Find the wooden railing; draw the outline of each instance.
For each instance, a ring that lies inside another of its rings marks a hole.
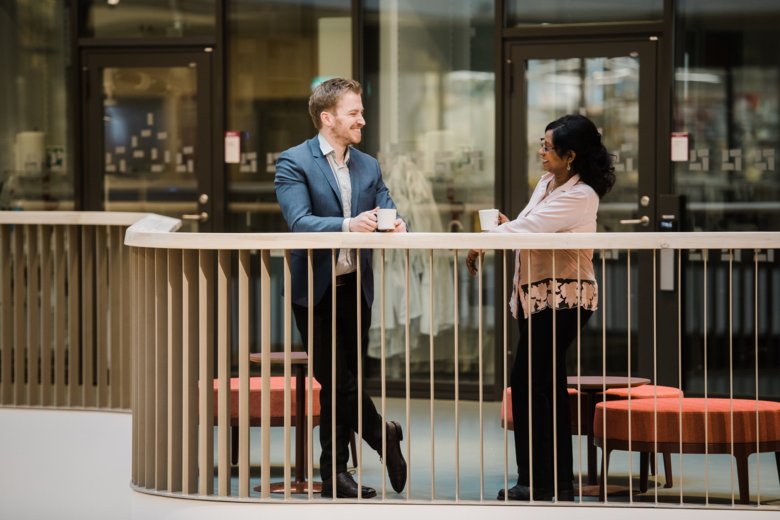
[[[394,496],[383,482],[378,501],[471,502],[495,503],[492,488],[514,483],[506,423],[501,447],[486,446],[483,423],[498,420],[483,411],[483,341],[490,336],[508,351],[507,311],[493,331],[483,324],[483,274],[474,279],[479,311],[476,335],[468,339],[457,336],[464,252],[471,247],[495,253],[499,272],[511,273],[512,249],[595,249],[602,261],[610,250],[627,252],[629,272],[631,252],[648,251],[653,261],[665,262],[678,281],[688,276],[688,292],[702,301],[701,314],[686,322],[700,334],[705,358],[701,372],[707,397],[707,332],[718,319],[717,329],[731,331],[731,323],[740,320],[743,335],[755,335],[747,354],[756,358],[753,377],[756,426],[764,417],[757,410],[767,378],[775,377],[776,359],[759,353],[759,337],[776,338],[779,327],[778,301],[760,288],[775,283],[779,233],[680,233],[516,235],[471,234],[178,234],[179,221],[154,215],[56,212],[3,212],[0,221],[0,406],[133,411],[132,483],[137,491],[176,497],[250,501],[284,501],[291,497],[292,367],[301,360],[293,354],[289,251],[326,249],[335,256],[340,248],[373,249],[380,262],[375,274],[384,288],[384,252],[396,250],[405,258],[404,274],[408,307],[410,255],[421,259],[431,280],[423,304],[432,307],[434,286],[441,283],[452,287],[452,318],[456,331],[449,347],[455,360],[467,340],[477,342],[479,399],[474,407],[460,401],[456,369],[453,401],[412,400],[407,360],[405,398],[395,412],[403,415],[405,457],[409,460],[409,483],[403,493]],[[710,507],[735,507],[740,498],[732,471],[731,488],[712,484],[706,470],[704,496],[689,496],[690,471],[674,484],[672,505],[704,504]],[[281,359],[284,377],[282,439],[271,435],[271,366]],[[308,482],[315,481],[311,347],[308,343],[305,454]],[[774,471],[767,480],[751,473],[750,501],[762,509],[776,509],[780,490]],[[260,417],[250,417],[250,358],[261,361],[262,397]],[[732,293],[732,259],[740,255],[752,268],[740,273],[742,292]],[[281,310],[281,352],[272,353],[271,309]],[[451,489],[436,488],[435,471],[444,459],[453,472]],[[706,460],[743,450],[731,441],[731,446],[703,444]],[[711,280],[728,287],[726,311],[708,303],[715,292]],[[461,437],[466,407],[479,424],[478,439]],[[603,286],[600,307],[630,306],[625,316],[631,317],[631,297],[606,300],[610,290]],[[281,464],[285,482],[279,495],[271,492],[272,465]],[[412,425],[410,405],[416,402],[418,411],[430,410],[429,426]],[[706,259],[708,250],[722,251],[720,274],[713,276]],[[356,479],[366,485],[363,449],[358,442]],[[703,258],[684,276],[680,252]],[[237,418],[231,415],[230,379],[238,380]],[[386,416],[384,353],[381,358],[381,415]],[[489,450],[502,453],[499,472],[485,460]],[[507,301],[508,275],[498,274],[497,286]],[[659,285],[653,274],[651,294],[639,295],[656,305],[655,295]],[[507,387],[507,356],[496,376]],[[441,431],[441,413],[455,426],[454,432]],[[604,329],[615,326],[629,334],[634,324],[604,323]],[[658,461],[661,450],[675,447],[644,445]],[[447,272],[437,271],[435,257],[447,257]],[[282,274],[272,275],[272,258],[282,261]],[[668,507],[656,485],[654,505]],[[477,458],[478,464],[466,467],[464,453]],[[435,372],[431,361],[430,395],[434,395]],[[735,400],[729,400],[731,423],[736,416]],[[377,295],[378,312],[384,314],[382,293]],[[756,440],[756,451],[775,446]],[[454,453],[442,453],[442,434],[445,446],[454,446]],[[732,377],[730,364],[718,377]],[[582,433],[585,423],[577,416],[577,431]],[[682,292],[678,283],[672,292],[678,300]],[[578,505],[599,504],[580,497]],[[603,414],[601,427],[608,428],[608,414]],[[653,341],[654,370],[659,358]],[[678,339],[677,356],[683,353],[682,340]],[[668,369],[659,365],[653,379]],[[307,500],[321,500],[309,490]],[[583,469],[574,478],[583,484]],[[653,322],[653,335],[663,326]],[[272,286],[273,276],[284,293]],[[632,492],[624,502],[636,501]],[[382,325],[381,348],[386,344]]]
[[[452,284],[455,331],[452,353],[458,359],[459,276],[466,250],[474,248],[497,252],[501,272],[510,273],[513,249],[595,249],[603,259],[608,251],[651,251],[654,269],[657,256],[666,251],[714,250],[743,251],[757,257],[780,247],[780,233],[661,233],[548,234],[352,234],[348,233],[248,234],[175,234],[179,221],[150,215],[129,228],[124,243],[131,248],[134,365],[133,484],[137,490],[180,497],[274,501],[291,497],[291,416],[292,318],[290,292],[290,250],[308,250],[311,266],[312,250],[326,249],[335,257],[339,249],[371,249],[383,259],[385,250],[400,250],[405,256],[406,299],[408,307],[410,253],[423,254],[431,280],[427,305],[432,305],[434,284]],[[442,492],[431,477],[430,493],[423,493],[422,499],[431,502],[459,502],[468,497],[494,504],[493,491],[485,491],[483,420],[483,395],[479,391],[479,442],[461,447],[457,370],[454,398],[454,489]],[[284,422],[281,446],[272,444],[270,413],[271,367],[271,309],[275,305],[283,311]],[[258,316],[262,387],[260,446],[250,446],[250,323]],[[434,434],[434,399],[430,397],[430,429],[424,439],[410,431],[409,369],[406,365],[406,458],[411,459],[411,443],[431,443],[422,462],[432,474],[436,464],[437,443]],[[464,450],[479,451],[479,487],[469,491],[462,488],[459,454]],[[314,480],[311,360],[312,344],[308,343],[307,447],[308,481]],[[283,256],[283,295],[271,293],[271,252]],[[281,495],[271,493],[271,465],[276,455],[283,457],[284,484]],[[434,254],[449,255],[451,269],[444,279],[434,273]],[[479,389],[483,388],[483,322],[480,310],[477,338],[479,351]],[[231,417],[230,378],[238,377],[238,417]],[[777,482],[763,482],[758,496],[779,496]],[[362,448],[358,442],[356,480],[364,484]],[[259,487],[253,492],[250,460],[259,461]],[[778,303],[774,300],[762,315],[777,321]],[[681,256],[677,253],[670,267],[679,281],[681,272]],[[384,362],[382,357],[381,414],[385,417]],[[494,339],[507,349],[507,326]],[[503,486],[513,484],[508,464],[504,464]],[[419,500],[409,489],[391,499]],[[249,277],[259,271],[260,289],[255,293]],[[237,449],[237,475],[232,472],[231,449]],[[499,274],[501,291],[510,285],[511,278]],[[481,310],[483,277],[476,278]],[[608,305],[630,305],[630,296]],[[239,430],[231,448],[231,424]],[[374,271],[383,288],[384,269]],[[504,460],[510,458],[504,429]],[[382,483],[380,500],[391,498]],[[431,362],[430,389],[433,396],[434,372]],[[503,364],[503,385],[507,386],[507,365]],[[757,299],[744,305],[758,311]],[[703,300],[707,300],[706,261]],[[775,507],[759,498],[760,508]],[[681,489],[679,505],[687,503]],[[659,288],[653,275],[653,295]],[[310,490],[308,500],[319,499]],[[735,504],[733,483],[730,505]],[[409,470],[411,482],[419,478]],[[503,323],[510,321],[503,310]],[[385,297],[377,295],[380,307]],[[655,342],[652,357],[657,359]]]
[[[95,212],[0,212],[0,382],[0,406],[13,406],[129,410],[131,405],[131,310],[129,249],[123,245],[125,230],[145,215]]]

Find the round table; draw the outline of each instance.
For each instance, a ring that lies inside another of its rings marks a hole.
[[[585,431],[587,435],[588,463],[587,484],[592,485],[598,485],[597,470],[597,454],[596,447],[593,441],[593,420],[595,412],[595,407],[599,399],[596,395],[607,389],[614,388],[625,388],[642,386],[650,383],[650,379],[638,377],[589,375],[587,376],[567,376],[567,387],[577,389],[582,393],[583,407],[583,416],[582,421],[585,426]]]

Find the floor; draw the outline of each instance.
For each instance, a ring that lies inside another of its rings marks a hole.
[[[386,399],[386,417],[398,421],[404,428],[403,450],[406,454],[406,443],[411,438],[411,474],[409,499],[417,501],[495,501],[499,489],[504,487],[505,472],[504,461],[508,454],[506,477],[511,487],[516,477],[512,431],[508,432],[505,452],[504,431],[500,424],[500,403],[483,403],[482,443],[480,439],[479,403],[463,400],[458,404],[460,449],[456,449],[455,401],[438,401],[434,403],[434,443],[431,442],[431,413],[428,401],[416,400],[410,402],[410,430],[406,430],[405,403],[400,399]],[[615,451],[610,465],[609,481],[612,492],[607,501],[617,503],[654,503],[657,499],[659,503],[700,505],[705,503],[728,505],[732,504],[732,492],[738,501],[735,467],[729,455],[672,455],[674,487],[664,488],[663,464],[658,478],[651,476],[647,493],[639,494],[639,456]],[[754,503],[760,491],[762,504],[780,506],[780,484],[774,454],[768,453],[750,457],[750,492]],[[376,488],[378,495],[382,495],[382,466],[378,455],[363,443],[362,483]],[[573,436],[575,482],[579,482],[580,459],[583,470],[582,481],[587,484],[587,455],[586,438]],[[385,478],[385,500],[406,501],[407,493],[396,494],[390,486],[389,479]],[[250,451],[261,449],[259,429],[251,432]],[[272,446],[282,446],[282,428],[273,428],[272,433]],[[283,459],[276,450],[277,457],[273,480],[281,479]],[[260,485],[259,473],[253,472],[250,482],[251,488]],[[238,479],[232,478],[231,494],[238,494]],[[598,503],[597,497],[582,496],[582,501]],[[315,429],[314,461],[319,460]],[[259,464],[260,460],[250,455],[254,464]],[[595,489],[585,487],[584,494]],[[318,467],[313,473],[318,480]],[[252,491],[251,496],[259,496],[258,492]]]
[[[459,407],[459,432],[460,450],[456,450],[454,402],[435,403],[435,450],[431,450],[430,410],[427,402],[411,403],[411,429],[405,430],[405,439],[411,438],[411,500],[392,492],[388,483],[385,504],[377,499],[359,504],[332,503],[322,498],[309,505],[305,497],[294,497],[294,503],[245,503],[160,497],[134,492],[130,486],[130,414],[119,413],[0,408],[0,519],[19,520],[48,518],[67,519],[211,519],[217,516],[233,520],[256,519],[258,506],[266,513],[298,518],[316,504],[320,518],[344,518],[344,514],[359,514],[363,509],[376,520],[398,517],[397,507],[403,503],[404,513],[416,517],[428,514],[446,514],[451,520],[470,519],[483,513],[491,515],[491,520],[516,518],[517,513],[494,499],[504,480],[504,438],[498,422],[499,404],[486,402],[483,409],[483,440],[481,444],[478,403],[462,402]],[[714,507],[706,511],[707,520],[732,519],[751,514],[750,520],[776,518],[780,502],[780,482],[772,453],[750,458],[752,500],[760,488],[762,501],[769,509],[731,507],[731,468],[728,456],[686,456],[681,460],[675,456],[675,486],[670,489],[658,488],[658,505],[651,479],[651,493],[638,495],[638,478],[632,480],[635,493],[610,496],[611,508],[589,497],[571,504],[514,504],[533,512],[533,518],[560,518],[561,513],[577,519],[624,520],[626,506],[632,506],[632,520],[656,518],[660,513],[671,518],[690,518],[694,511],[699,517],[707,503]],[[366,446],[364,451],[363,482],[381,489],[381,464]],[[613,484],[628,485],[629,458],[616,455],[610,473]],[[387,399],[387,416],[405,423],[403,400]],[[632,460],[632,475],[638,471],[638,456]],[[480,458],[483,462],[484,476],[480,484]],[[684,504],[680,507],[680,488],[685,492]],[[460,466],[459,479],[454,478],[456,463]],[[513,470],[510,465],[508,477],[511,483]],[[253,447],[259,439],[253,432]],[[282,438],[274,430],[275,442]],[[433,495],[436,505],[429,505]],[[430,471],[433,458],[435,471]]]

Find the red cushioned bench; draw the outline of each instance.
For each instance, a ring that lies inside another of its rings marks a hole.
[[[629,398],[634,399],[644,399],[677,398],[685,397],[681,389],[674,387],[649,384],[631,388],[629,394],[629,388],[611,388],[606,391],[607,400],[625,400]],[[673,485],[673,474],[670,453],[662,453],[664,463],[665,477],[665,481],[664,488],[671,488]],[[649,457],[650,454],[643,451],[639,461],[646,461],[648,458],[650,462],[650,470],[654,473],[655,462],[654,458]],[[647,479],[640,480],[640,492],[647,492]],[[639,462],[641,467],[643,462]]]
[[[644,452],[675,453],[698,453],[733,454],[736,460],[740,503],[745,504],[749,503],[748,455],[759,452],[774,452],[780,477],[780,402],[737,399],[701,398],[663,398],[630,400],[631,450]],[[629,401],[622,400],[597,403],[594,424],[595,444],[606,451],[606,465],[602,470],[601,489],[600,493],[602,497],[606,479],[610,451],[629,449]],[[647,466],[640,465],[640,479],[644,480],[646,490]],[[705,440],[705,424],[707,433]]]

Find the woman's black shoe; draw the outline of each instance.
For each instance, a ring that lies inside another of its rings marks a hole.
[[[529,486],[518,484],[508,489],[508,500],[517,501],[529,501],[531,497],[531,490]],[[554,497],[554,490],[541,488],[535,488],[533,493],[535,501],[552,501]],[[558,488],[558,501],[574,501],[574,496],[573,489],[569,488],[568,489]],[[497,500],[505,500],[505,490],[501,489],[498,494]]]

